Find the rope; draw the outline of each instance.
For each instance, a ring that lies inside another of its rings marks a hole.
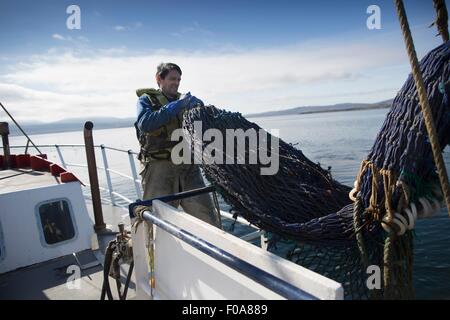
[[[406,272],[406,278],[404,282],[405,284],[405,294],[407,294],[406,299],[413,299],[415,295],[414,291],[413,278],[413,273],[414,251],[413,244],[414,244],[412,231],[407,233],[403,240],[405,245],[405,253],[404,258],[405,256]]]
[[[380,207],[378,203],[378,189],[379,169],[372,163],[370,163],[370,167],[372,175],[372,179],[371,188],[372,191],[370,199],[370,205],[368,209],[367,210],[371,215],[372,220],[379,221],[381,218]]]
[[[395,187],[394,182],[395,184],[395,176],[393,172],[391,170],[381,169],[380,172],[383,178],[384,191],[385,201],[385,207],[386,213],[388,217],[388,221],[390,222],[393,220],[395,211],[394,210],[392,206],[392,201],[393,191]]]
[[[433,118],[421,72],[409,26],[404,6],[402,0],[395,0],[396,7],[408,54],[413,74],[414,80],[419,96],[420,105],[424,118],[426,127],[430,141],[434,159],[447,207],[450,215],[450,188],[447,173],[444,162]]]
[[[357,243],[358,248],[360,252],[361,257],[364,268],[367,269],[368,263],[368,258],[366,248],[364,241],[363,235],[361,231],[362,217],[364,209],[362,204],[361,197],[357,196],[356,200],[354,203],[353,219],[355,232]]]
[[[448,22],[448,14],[445,2],[445,0],[433,0],[435,11],[436,9],[437,16],[435,22],[434,21],[432,25],[436,25],[438,32],[442,37],[444,42],[445,42],[449,41]]]
[[[394,288],[393,281],[393,262],[394,238],[395,236],[393,232],[390,232],[386,238],[384,244],[383,267],[384,265],[383,272],[383,285],[384,291],[383,295],[385,299],[391,299],[395,297],[393,293]]]
[[[148,222],[144,222],[148,229],[145,231],[147,255],[148,259],[148,267],[150,274],[150,279],[149,283],[150,285],[151,295],[153,298],[154,289],[156,285],[155,276],[155,254],[154,239],[153,224]],[[144,221],[142,217],[143,212],[150,209],[149,207],[143,206],[137,206],[134,210],[136,215],[136,219],[133,225],[134,229],[136,233],[139,225]]]

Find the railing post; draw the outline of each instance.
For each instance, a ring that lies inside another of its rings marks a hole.
[[[106,154],[105,146],[102,143],[101,148],[103,161],[108,188],[109,193],[111,202],[113,206],[115,206],[115,202],[114,198],[113,191],[112,183],[109,171],[109,167]]]
[[[135,187],[136,195],[138,199],[142,199],[142,193],[140,187],[140,185],[138,181],[136,168],[133,155],[132,150],[128,150],[129,160]]]
[[[4,152],[4,168],[9,170],[10,166],[10,149],[8,136],[9,134],[9,127],[7,122],[0,122],[0,133],[2,137],[3,148]]]
[[[63,167],[63,168],[67,169],[67,166],[62,155],[61,151],[59,147],[59,145],[55,145],[55,147],[57,151],[59,157],[62,165]]]
[[[261,247],[262,249],[267,251],[268,247],[268,240],[267,235],[265,231],[262,231],[260,238]]]
[[[28,154],[28,150],[30,141],[28,138],[27,143],[25,149],[25,150],[24,154]]]
[[[95,232],[100,232],[106,228],[106,224],[104,223],[102,211],[101,201],[97,171],[97,167],[96,163],[94,146],[92,133],[93,123],[89,121],[87,121],[84,126],[84,135],[86,155],[88,167],[89,177],[91,187],[91,191],[93,206],[95,223],[94,228]]]

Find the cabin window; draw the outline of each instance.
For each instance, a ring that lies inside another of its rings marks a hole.
[[[58,200],[41,204],[38,209],[38,212],[43,233],[46,244],[51,245],[72,239],[75,235],[75,231],[70,208],[68,201],[64,200]]]

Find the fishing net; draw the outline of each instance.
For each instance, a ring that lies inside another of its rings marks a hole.
[[[258,125],[247,120],[239,113],[228,112],[211,106],[196,108],[184,114],[183,125],[186,141],[190,141],[192,154],[196,163],[200,164],[207,178],[216,188],[226,202],[232,207],[232,211],[270,234],[270,244],[272,249],[279,243],[288,242],[294,245],[287,255],[292,261],[342,283],[346,298],[356,299],[379,298],[413,298],[412,277],[412,260],[413,238],[410,230],[401,236],[396,236],[396,232],[385,232],[382,227],[382,218],[391,210],[401,212],[402,208],[424,196],[441,200],[431,149],[412,76],[410,75],[397,95],[368,156],[362,163],[356,183],[355,202],[349,199],[350,187],[343,185],[332,178],[330,171],[311,161],[297,148],[270,134],[259,135],[263,130]],[[441,147],[445,147],[450,141],[449,67],[450,49],[448,42],[426,54],[420,64]],[[382,287],[367,286],[368,277],[367,266],[377,266],[381,269]],[[261,169],[270,167],[270,163],[260,155],[279,157],[279,170],[274,174],[263,175]],[[239,139],[233,137],[237,130],[247,134],[240,142],[246,147],[239,149]]]

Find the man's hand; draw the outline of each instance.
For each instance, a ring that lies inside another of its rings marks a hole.
[[[183,107],[187,109],[191,109],[198,106],[204,106],[204,105],[203,101],[194,96],[192,96],[190,92],[189,92],[179,98],[181,103],[182,103]]]
[[[189,104],[188,109],[191,109],[198,106],[204,106],[204,104],[201,100],[194,96],[191,96],[189,100]]]
[[[183,96],[181,96],[179,100],[173,101],[169,103],[165,106],[166,109],[169,113],[171,117],[174,117],[181,112],[186,109],[189,108],[190,104],[190,100],[192,97],[190,93],[190,91]]]
[[[202,101],[194,96],[192,96],[189,92],[184,95],[179,98],[181,99],[171,102],[166,105],[167,110],[170,114],[172,118],[184,110],[188,110],[198,106],[202,106],[204,105]]]
[[[179,104],[180,108],[185,109],[185,108],[189,108],[190,104],[190,101],[193,96],[191,96],[190,92],[189,92],[185,94],[181,96],[180,95]]]

